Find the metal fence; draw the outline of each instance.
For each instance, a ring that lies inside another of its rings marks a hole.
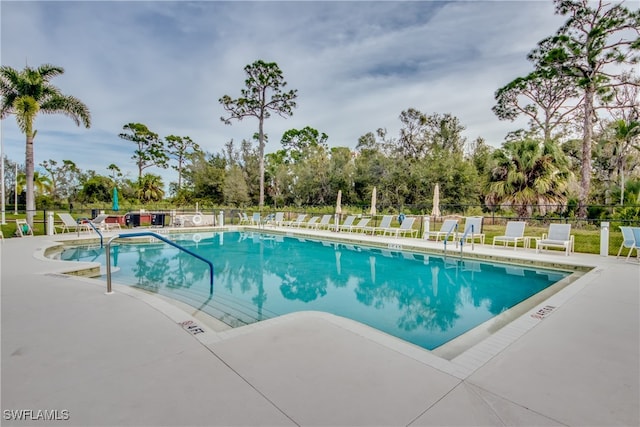
[[[599,228],[602,222],[608,222],[615,227],[620,225],[640,226],[640,205],[615,206],[593,205],[588,206],[588,212],[597,213],[597,217],[578,219],[567,206],[548,206],[548,210],[554,209],[554,213],[544,215],[536,214],[527,216],[517,215],[514,211],[498,210],[488,210],[484,205],[444,205],[440,207],[441,215],[437,217],[430,216],[432,206],[406,205],[402,207],[388,207],[377,210],[377,214],[372,217],[372,224],[378,223],[385,214],[412,216],[421,217],[429,216],[433,228],[446,219],[451,217],[482,216],[484,225],[503,225],[512,220],[521,220],[533,225],[546,226],[550,223],[569,223],[578,228],[594,229]],[[317,215],[334,213],[335,206],[288,208],[276,209],[268,207],[261,210],[257,208],[199,207],[184,207],[173,209],[153,209],[153,206],[146,205],[126,212],[122,211],[115,212],[111,210],[111,206],[69,209],[37,210],[34,216],[34,234],[48,234],[48,212],[69,212],[76,218],[80,219],[84,218],[91,219],[102,213],[117,216],[123,216],[130,212],[162,213],[168,218],[163,225],[173,225],[172,220],[177,216],[199,213],[203,215],[213,215],[217,223],[222,212],[225,225],[236,225],[240,223],[240,214],[257,212],[264,218],[277,212],[284,212],[287,220],[295,219],[298,214]],[[348,214],[360,216],[370,216],[370,206],[361,205],[343,207],[342,219]],[[13,223],[14,209],[9,209],[5,211],[9,217],[6,223]],[[26,211],[18,206],[18,217],[24,217]],[[423,221],[416,221],[416,225],[422,227]],[[56,224],[60,220],[54,215]]]

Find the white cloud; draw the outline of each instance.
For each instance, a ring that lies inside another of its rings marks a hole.
[[[411,107],[426,113],[450,113],[460,118],[469,141],[481,136],[498,146],[507,132],[521,126],[499,121],[491,112],[495,90],[531,69],[525,57],[538,41],[556,31],[563,19],[554,15],[552,1],[472,2],[176,2],[1,2],[2,64],[21,69],[26,59],[32,67],[46,62],[65,67],[66,73],[53,81],[64,93],[76,95],[89,106],[94,121],[91,129],[76,128],[67,117],[41,117],[37,118],[36,161],[71,159],[81,168],[106,174],[106,167],[112,162],[135,175],[131,145],[117,137],[125,123],[140,121],[163,137],[172,134],[190,136],[209,152],[219,152],[228,140],[250,139],[258,125],[250,118],[227,127],[218,119],[225,113],[217,101],[224,93],[237,98],[244,83],[243,67],[257,59],[278,62],[291,89],[298,89],[298,107],[289,120],[273,116],[266,124],[270,149],[277,149],[279,137],[288,129],[310,126],[329,134],[329,144],[354,147],[359,136],[382,127],[397,135],[400,112]],[[3,123],[5,150],[10,159],[23,162],[24,140],[11,119]],[[168,171],[161,171],[167,182],[176,178]]]

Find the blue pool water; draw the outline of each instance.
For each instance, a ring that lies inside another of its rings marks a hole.
[[[112,249],[113,281],[161,294],[184,302],[213,316],[234,327],[293,312],[308,310],[324,311],[356,320],[427,349],[434,349],[512,307],[570,274],[561,271],[522,267],[414,253],[249,232],[212,233],[168,235],[170,239],[212,262],[215,270],[214,287],[209,287],[209,266],[204,262],[164,243],[114,245]],[[104,251],[99,248],[78,247],[65,250],[60,258],[67,260],[95,260],[105,263]]]

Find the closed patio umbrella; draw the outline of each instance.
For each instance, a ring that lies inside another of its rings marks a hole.
[[[371,216],[375,216],[376,214],[377,193],[377,191],[376,187],[373,187],[371,198],[371,207],[370,212]]]
[[[113,191],[112,206],[112,210],[114,211],[118,211],[119,209],[118,195],[118,191],[117,188],[114,187]]]
[[[437,218],[441,216],[441,214],[439,206],[439,185],[437,182],[434,189],[433,204],[433,208],[431,214],[432,216]]]

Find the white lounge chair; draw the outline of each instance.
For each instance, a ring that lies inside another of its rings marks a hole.
[[[623,237],[623,241],[616,257],[617,259],[620,255],[623,247],[630,249],[629,250],[626,260],[628,261],[634,249],[635,249],[639,260],[640,260],[640,227],[619,226],[622,232]]]
[[[306,214],[299,214],[296,219],[297,220],[284,222],[284,225],[293,227],[300,226],[304,221],[307,216]]]
[[[283,224],[284,220],[284,212],[276,212],[273,223],[277,226],[281,226]]]
[[[250,223],[252,225],[259,225],[261,221],[261,216],[259,212],[254,212],[251,218]]]
[[[327,214],[323,215],[319,222],[316,223],[313,228],[318,229],[325,229],[329,228],[330,224],[329,225],[332,215],[330,214]]]
[[[396,238],[401,235],[405,235],[405,237],[408,233],[411,237],[417,236],[418,230],[413,229],[413,225],[415,221],[415,217],[406,217],[400,226],[396,228],[394,227],[389,228],[382,234],[386,235],[388,231],[389,234],[395,233]]]
[[[574,241],[574,236],[571,235],[571,224],[550,224],[548,234],[544,233],[541,239],[536,239],[536,252],[538,253],[542,248],[549,247],[556,247],[563,248],[567,256],[573,251]]]
[[[438,241],[441,236],[447,239],[450,235],[455,241],[456,235],[455,229],[456,229],[458,223],[458,219],[447,219],[443,222],[439,231],[433,231],[425,230],[424,237],[427,239],[434,235],[436,241]]]
[[[110,215],[102,214],[89,221],[96,228],[102,231],[109,231],[113,229],[121,229],[120,224],[116,222],[114,223],[109,223],[105,221]],[[87,227],[91,227],[88,224]]]
[[[364,233],[365,229],[365,228],[370,221],[371,218],[362,218],[357,222],[359,223],[349,226],[348,231],[350,232],[354,232],[358,231]]]
[[[299,227],[314,228],[320,219],[320,216],[312,216],[309,220],[300,224]]]
[[[19,237],[23,237],[29,235],[34,236],[33,231],[31,227],[29,225],[26,220],[22,219],[17,219],[15,220],[16,224],[16,235]]]
[[[267,218],[266,223],[271,225],[275,227],[276,226],[281,226],[284,220],[284,212],[277,212],[274,214],[272,214]]]
[[[630,256],[633,249],[636,249],[636,253],[639,263],[640,261],[640,227],[632,227],[632,229],[634,236],[634,246],[630,249],[629,253],[626,258],[628,262]]]
[[[465,241],[471,242],[475,242],[476,239],[479,239],[481,244],[484,244],[485,240],[485,235],[482,231],[482,227],[483,217],[465,217],[465,224],[462,232],[461,239],[465,239]]]
[[[238,212],[239,220],[239,225],[245,224],[249,224],[250,222],[250,220],[246,212],[241,212],[243,213]]]
[[[372,235],[377,234],[375,233],[380,231],[380,232],[384,233],[385,230],[391,228],[391,224],[393,219],[393,215],[384,215],[379,225],[366,227],[364,231],[366,232],[370,231]]]
[[[619,258],[623,248],[629,248],[629,254],[631,253],[634,247],[635,243],[635,239],[633,231],[633,227],[627,226],[619,226],[622,233],[623,240],[621,244],[618,252],[615,258]]]
[[[343,224],[338,226],[338,231],[349,230],[349,229],[353,224],[354,220],[355,222],[356,216],[354,215],[349,215],[345,220]]]
[[[504,235],[494,237],[492,247],[495,247],[496,242],[502,242],[503,246],[507,246],[511,243],[513,243],[515,251],[519,241],[524,241],[524,233],[526,222],[522,221],[508,221]]]
[[[60,232],[62,233],[66,232],[79,231],[90,231],[89,225],[85,223],[80,223],[75,219],[68,213],[57,213],[57,215],[63,223],[62,227],[59,225],[56,227],[61,228]]]
[[[263,225],[270,224],[274,221],[275,217],[275,214],[273,213],[269,213],[271,214],[268,214],[264,217],[261,218],[261,221]]]

